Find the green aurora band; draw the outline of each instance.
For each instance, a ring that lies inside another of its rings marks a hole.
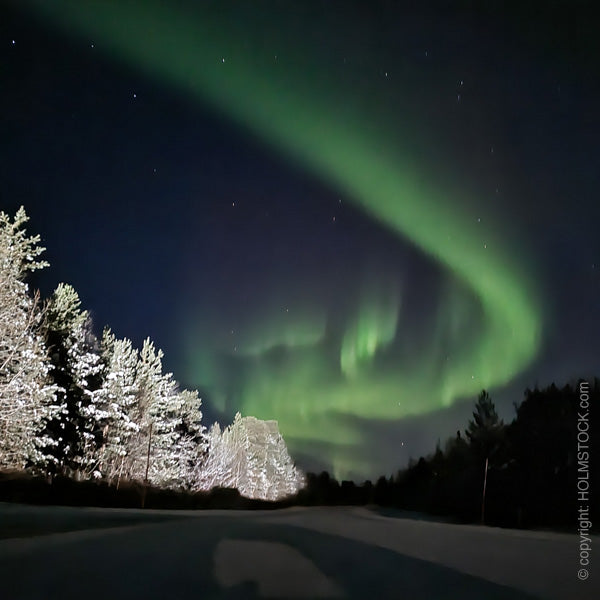
[[[378,366],[377,360],[403,329],[400,289],[364,285],[356,315],[343,333],[334,358],[325,346],[326,314],[307,315],[292,328],[267,317],[239,348],[247,373],[235,399],[242,413],[276,419],[293,450],[309,452],[312,444],[325,441],[334,473],[368,473],[374,466],[349,455],[348,449],[364,441],[358,428],[342,416],[388,419],[429,412],[463,398],[475,396],[480,389],[506,384],[532,362],[539,348],[542,323],[541,304],[522,265],[504,241],[465,212],[468,198],[463,186],[444,185],[418,159],[410,140],[416,138],[414,119],[379,96],[371,101],[328,69],[329,62],[312,53],[310,34],[295,37],[285,19],[264,23],[250,11],[247,18],[233,18],[227,4],[117,0],[29,0],[17,3],[35,8],[36,14],[70,33],[96,40],[98,48],[161,83],[170,85],[235,121],[338,190],[366,214],[420,249],[446,270],[448,290],[439,314],[432,317],[440,322],[435,336],[420,348],[421,360],[404,365]],[[452,351],[452,359],[440,369],[439,336],[453,334],[455,342],[476,314],[477,333]],[[195,376],[199,384],[217,385],[209,348],[198,349]],[[288,349],[288,359],[273,365],[268,353],[277,346]],[[280,57],[273,57],[273,48],[280,48]]]

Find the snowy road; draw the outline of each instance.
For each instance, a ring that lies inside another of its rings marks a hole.
[[[279,511],[214,511],[182,512],[16,507],[0,506],[0,536],[25,535],[30,537],[0,539],[0,599],[5,600],[38,599],[51,600],[124,598],[131,599],[288,598],[442,599],[479,600],[540,598],[582,600],[600,597],[598,571],[591,564],[589,581],[578,581],[578,538],[574,535],[494,529],[381,516],[363,508],[296,508]],[[47,535],[31,535],[42,528]]]

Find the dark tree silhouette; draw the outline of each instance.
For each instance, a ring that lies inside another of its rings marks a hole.
[[[481,521],[485,522],[485,498],[487,489],[489,466],[497,456],[501,445],[504,432],[504,425],[497,413],[493,402],[486,390],[482,390],[478,397],[473,414],[473,419],[469,421],[465,434],[470,442],[473,453],[482,475],[482,490]]]
[[[496,448],[501,440],[504,424],[497,413],[493,402],[486,390],[482,390],[478,397],[473,414],[473,419],[469,421],[467,428],[465,433],[473,449],[481,456],[487,458]]]

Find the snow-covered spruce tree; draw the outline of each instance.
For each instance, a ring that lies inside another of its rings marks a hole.
[[[276,500],[295,493],[304,485],[304,478],[301,472],[295,467],[279,432],[276,421],[262,421],[253,417],[244,417],[237,413],[232,424],[221,433],[218,423],[210,429],[208,437],[208,457],[200,468],[197,485],[198,489],[208,490],[216,486],[237,488],[242,495],[252,498]]]
[[[55,387],[48,378],[50,366],[43,338],[40,331],[42,320],[38,294],[31,296],[27,284],[24,280],[28,273],[44,267],[49,263],[38,259],[44,250],[39,244],[40,236],[27,236],[24,227],[28,220],[25,210],[21,207],[12,220],[5,212],[0,212],[0,468],[22,468],[27,465],[44,466],[53,459],[42,451],[51,444],[50,440],[36,434],[44,428],[45,423],[54,417],[61,408],[56,401]]]
[[[74,343],[69,352],[69,356],[74,366],[74,383],[83,393],[81,412],[82,422],[83,442],[78,460],[79,470],[84,477],[100,478],[102,475],[100,469],[101,449],[104,444],[104,432],[110,415],[109,408],[102,394],[102,387],[104,375],[104,365],[99,352],[100,348],[97,338],[93,335],[91,322],[88,318],[83,327],[75,331]]]
[[[197,467],[206,460],[208,446],[206,429],[202,423],[201,400],[197,391],[184,390],[179,393],[179,402],[181,406],[181,421],[178,427],[180,452],[179,457],[179,466],[181,486],[187,489],[194,489],[197,473]]]
[[[93,475],[100,476],[98,468],[98,449],[102,443],[102,431],[108,416],[100,391],[103,368],[96,339],[93,334],[89,314],[81,309],[81,302],[77,293],[72,286],[60,283],[48,302],[45,311],[45,337],[52,364],[50,373],[57,388],[57,395],[63,410],[46,424],[44,432],[52,441],[46,451],[55,458],[49,466],[50,471],[72,475],[78,479],[87,478]]]
[[[142,417],[137,409],[138,391],[136,376],[139,355],[129,339],[117,339],[108,327],[104,329],[101,345],[101,354],[104,367],[104,379],[99,393],[101,406],[106,406],[107,420],[103,430],[103,444],[100,450],[99,463],[99,471],[104,478],[118,485],[122,478],[132,478],[134,458],[132,450],[140,429],[137,420]]]

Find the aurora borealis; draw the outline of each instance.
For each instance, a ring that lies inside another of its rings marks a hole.
[[[481,389],[502,390],[528,372],[546,353],[544,332],[552,331],[556,306],[548,300],[548,281],[543,269],[545,240],[527,237],[530,220],[538,215],[540,189],[528,183],[528,172],[513,164],[515,138],[522,143],[510,110],[527,118],[530,108],[506,94],[501,109],[484,101],[495,93],[492,60],[499,60],[505,82],[553,81],[532,57],[517,75],[515,50],[497,30],[490,34],[496,45],[477,56],[478,32],[458,43],[469,20],[449,26],[445,17],[427,18],[388,7],[371,11],[354,4],[308,4],[289,9],[280,4],[58,0],[52,3],[28,0],[22,17],[73,45],[86,45],[89,61],[100,61],[119,72],[132,73],[158,96],[163,89],[173,98],[154,103],[184,102],[191,120],[196,109],[202,122],[214,119],[224,131],[239,130],[239,138],[215,151],[216,174],[206,175],[210,143],[186,138],[189,160],[185,177],[203,176],[189,187],[180,217],[197,228],[198,241],[178,242],[178,220],[168,216],[169,259],[187,282],[173,300],[161,299],[165,352],[178,356],[172,367],[177,378],[206,392],[206,401],[221,415],[237,410],[264,419],[276,419],[293,453],[315,457],[339,475],[372,475],[398,463],[398,447],[386,463],[381,452],[362,452],[374,442],[365,423],[394,423],[442,412],[475,397]],[[142,212],[161,213],[146,203],[169,207],[169,189],[181,189],[181,171],[172,167],[170,180],[131,210],[131,219]],[[221,165],[238,160],[243,165],[239,196],[231,198],[218,181]],[[159,259],[156,274],[145,265],[145,297],[172,277]],[[148,109],[149,129],[168,130],[158,109]],[[558,218],[564,198],[548,201],[550,219]],[[595,266],[593,253],[578,246],[577,256]],[[298,179],[308,181],[305,192],[287,193]],[[106,154],[101,144],[92,151],[101,165]],[[533,88],[522,93],[527,100],[544,95]],[[119,197],[118,177],[105,188]],[[139,325],[117,333],[135,337]],[[231,224],[226,209],[243,214]],[[266,155],[261,177],[252,172]],[[541,125],[553,125],[552,109],[548,113]],[[177,152],[168,141],[162,156]],[[552,155],[537,171],[547,172]]]

